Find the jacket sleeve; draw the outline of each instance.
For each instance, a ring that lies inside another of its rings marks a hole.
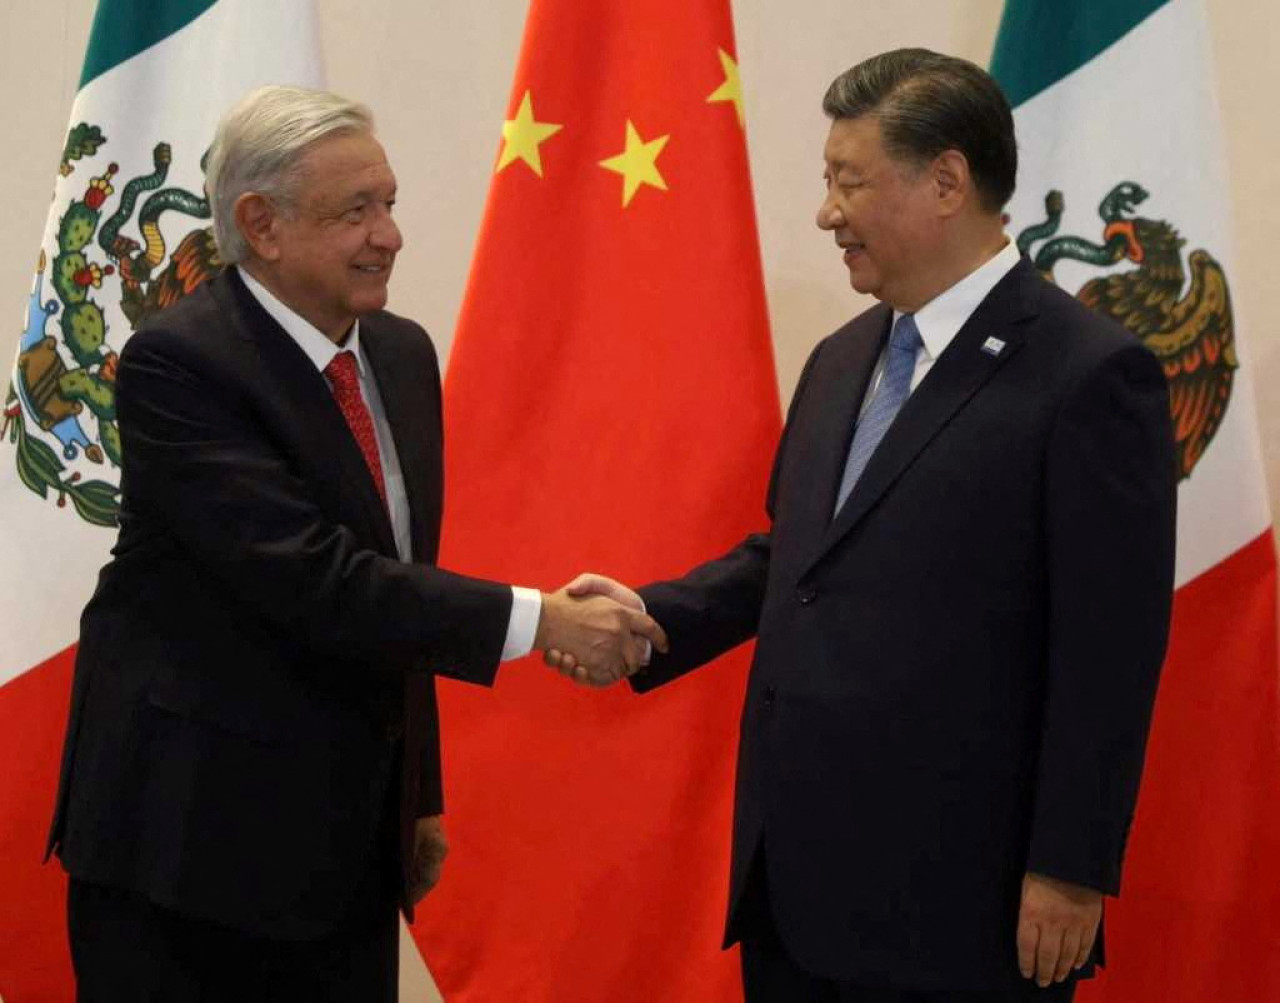
[[[1052,431],[1047,461],[1046,486],[1049,609],[1045,708],[1027,869],[1112,894],[1118,893],[1125,845],[1135,806],[1159,673],[1166,649],[1172,601],[1176,520],[1176,472],[1167,385],[1159,365],[1147,349],[1134,345],[1108,356],[1082,378],[1063,403]]]
[[[708,662],[757,634],[770,567],[771,541],[770,533],[752,534],[727,554],[696,567],[680,580],[651,584],[639,590],[648,610],[668,634],[671,649],[666,656],[655,651],[650,665],[629,679],[635,692],[647,692]],[[783,469],[789,432],[824,341],[813,350],[797,383],[780,443],[776,452],[765,505],[771,523],[774,517],[779,478]]]
[[[327,520],[298,474],[255,419],[251,402],[237,398],[238,389],[210,376],[210,365],[188,341],[157,327],[139,332],[126,345],[118,372],[118,415],[122,438],[126,503],[144,508],[211,578],[280,630],[342,658],[363,659],[377,669],[469,667],[471,681],[489,684],[496,672],[512,600],[508,586],[458,575],[420,564],[404,564],[362,547],[348,528]]]

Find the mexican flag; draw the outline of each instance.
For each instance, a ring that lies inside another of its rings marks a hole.
[[[1163,363],[1169,383],[1180,468],[1177,583],[1171,648],[1162,678],[1121,898],[1108,908],[1107,971],[1080,992],[1080,1000],[1143,1003],[1210,1000],[1231,1003],[1280,999],[1280,660],[1277,643],[1276,557],[1258,439],[1249,351],[1250,320],[1236,310],[1227,174],[1210,62],[1209,29],[1202,0],[1111,0],[1107,3],[1008,0],[992,65],[1015,110],[1021,162],[1009,231],[1048,278],[1135,332]]]
[[[36,265],[5,405],[0,442],[0,558],[9,585],[0,596],[0,895],[0,997],[10,1000],[70,1001],[72,994],[65,930],[65,879],[58,865],[40,866],[53,804],[79,617],[117,535],[120,453],[113,382],[120,348],[141,319],[189,292],[221,268],[211,236],[201,163],[219,116],[249,89],[269,82],[319,86],[323,78],[317,29],[310,0],[100,0],[61,157],[48,150],[54,187],[46,231],[32,251]]]
[[[587,569],[635,583],[676,575],[765,526],[764,495],[780,421],[747,156],[743,93],[728,0],[653,0],[637,5],[532,0],[445,387],[447,488],[442,563],[452,569],[550,589]],[[733,767],[749,652],[741,649],[659,693],[638,697],[625,688],[581,691],[538,661],[504,667],[493,692],[443,682],[440,694],[451,854],[442,883],[422,907],[414,932],[449,1003],[608,1001],[612,1003],[720,1003],[741,998],[737,957],[720,951],[727,890]]]

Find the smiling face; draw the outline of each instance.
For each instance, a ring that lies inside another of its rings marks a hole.
[[[392,216],[397,184],[381,144],[368,132],[351,132],[322,139],[304,153],[299,166],[301,178],[296,203],[289,210],[272,212],[269,240],[258,251],[270,275],[272,290],[286,303],[334,341],[341,341],[357,317],[386,306],[387,286],[403,238]]]
[[[817,214],[817,226],[833,233],[849,272],[851,285],[860,293],[870,294],[900,310],[913,311],[927,301],[926,290],[931,287],[931,261],[941,238],[935,182],[929,168],[895,160],[884,148],[879,120],[873,113],[856,119],[834,119],[824,151],[826,195]]]

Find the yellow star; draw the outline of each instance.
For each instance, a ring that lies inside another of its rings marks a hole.
[[[655,162],[669,140],[669,134],[647,142],[643,141],[631,121],[627,119],[625,146],[623,153],[600,162],[601,167],[624,176],[623,207],[627,207],[640,186],[645,183],[666,192],[667,186]]]
[[[541,178],[543,173],[539,147],[541,143],[562,129],[563,125],[537,122],[534,117],[530,92],[526,90],[514,119],[505,121],[502,130],[504,144],[494,173],[499,173],[515,160],[522,160]]]
[[[719,57],[725,75],[725,79],[721,86],[707,98],[707,103],[726,102],[732,102],[735,106],[740,127],[744,125],[744,112],[742,87],[738,65],[731,56],[722,49],[718,49]]]

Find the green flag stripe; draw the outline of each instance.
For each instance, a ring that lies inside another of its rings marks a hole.
[[[992,73],[1002,86],[1012,106],[1016,107],[1091,60],[1170,0],[1020,0],[1007,0],[996,41],[992,62]]]
[[[216,0],[99,0],[91,32],[80,83],[81,88],[107,71],[179,30],[215,4]]]

